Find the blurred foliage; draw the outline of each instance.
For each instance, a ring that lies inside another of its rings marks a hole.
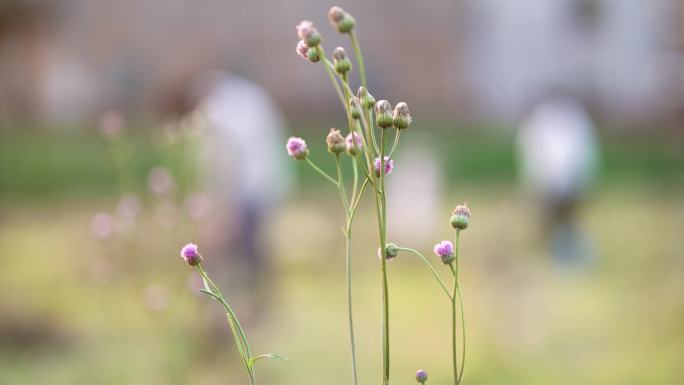
[[[162,165],[169,167],[180,177],[180,186],[184,184],[182,168],[187,168],[183,153],[159,142],[159,130],[148,129],[130,130],[116,139],[102,137],[98,132],[81,130],[61,131],[60,130],[6,130],[1,132],[0,149],[0,197],[31,198],[115,196],[124,191],[140,191],[144,188],[146,175],[153,166]],[[420,127],[411,127],[411,135],[419,134],[437,148],[436,153],[445,165],[449,180],[461,183],[513,183],[516,176],[513,130],[496,129],[484,124],[442,123],[425,123]],[[621,133],[609,130],[601,138],[603,154],[601,175],[603,183],[644,183],[664,187],[684,184],[684,139],[680,136],[656,135],[646,132]],[[323,139],[327,130],[319,128],[327,125],[296,124],[296,135],[304,136],[312,150],[312,157],[322,165],[333,167],[333,162],[325,150]],[[319,179],[312,173],[305,172],[300,174],[304,183],[317,183]]]

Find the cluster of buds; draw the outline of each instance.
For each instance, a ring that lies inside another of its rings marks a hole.
[[[353,17],[348,13],[338,6],[333,6],[329,11],[328,16],[331,23],[340,33],[350,33],[355,26],[355,21]]]
[[[320,61],[321,52],[318,46],[321,42],[322,38],[320,34],[314,26],[312,22],[306,20],[301,22],[296,26],[297,34],[300,40],[297,42],[296,51],[299,56],[314,63]]]
[[[393,127],[400,130],[408,128],[412,119],[407,104],[404,102],[397,103],[393,111],[390,103],[385,100],[379,100],[375,105],[375,110],[376,122],[378,126],[384,129],[386,128]]]

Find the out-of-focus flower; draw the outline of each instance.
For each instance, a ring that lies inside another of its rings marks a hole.
[[[196,266],[200,264],[203,259],[200,253],[196,244],[192,243],[189,243],[182,247],[180,253],[181,257],[191,266]]]
[[[305,159],[308,155],[309,151],[306,142],[302,139],[298,137],[290,137],[287,142],[286,146],[287,150],[289,156],[293,157],[295,159],[300,160]]]
[[[361,135],[356,132],[352,132],[347,135],[345,139],[347,153],[352,156],[356,156],[356,150],[362,150],[363,146],[363,141]]]
[[[445,240],[434,246],[434,252],[441,260],[443,264],[448,264],[454,261],[454,247],[451,241]]]
[[[113,110],[108,110],[101,115],[100,122],[100,130],[102,134],[108,137],[114,137],[120,134],[124,127],[125,123],[124,119],[121,114],[117,111]]]
[[[174,180],[172,175],[170,171],[165,167],[157,166],[150,171],[148,175],[148,186],[150,190],[154,195],[159,196],[167,195],[172,189],[174,185]]]
[[[384,174],[386,175],[392,173],[393,169],[393,160],[388,157],[390,156],[385,156],[384,159]],[[375,173],[379,178],[380,174],[381,162],[380,157],[376,157],[374,163]]]
[[[314,47],[321,43],[321,37],[319,33],[311,21],[304,20],[299,23],[296,27],[298,37],[302,40],[310,47]]]
[[[194,220],[200,220],[206,218],[209,213],[211,209],[211,200],[209,196],[205,193],[201,192],[193,192],[185,199],[184,203],[184,207],[188,215]]]
[[[329,11],[328,16],[331,23],[340,33],[348,33],[352,31],[355,25],[355,21],[353,17],[348,13],[338,6],[333,6]]]
[[[308,59],[308,57],[307,53],[309,50],[309,48],[304,40],[299,40],[296,46],[296,51],[298,55],[304,59]]]
[[[141,207],[141,203],[139,197],[134,193],[127,193],[122,195],[119,201],[117,208],[117,212],[119,216],[126,220],[134,220],[140,212]]]
[[[417,371],[415,376],[418,383],[424,384],[427,381],[428,377],[428,373],[421,369]]]
[[[97,239],[103,240],[111,238],[113,235],[115,227],[115,222],[113,217],[109,213],[101,212],[93,216],[91,221],[90,228],[92,235]]]

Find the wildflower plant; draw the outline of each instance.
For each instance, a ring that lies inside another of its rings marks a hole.
[[[376,100],[369,91],[361,49],[355,31],[355,18],[336,5],[330,9],[328,16],[331,24],[339,33],[348,35],[353,49],[361,85],[354,95],[349,76],[354,67],[343,47],[334,48],[330,60],[322,45],[323,37],[311,21],[301,21],[296,28],[299,39],[295,50],[300,57],[313,63],[321,63],[327,73],[346,114],[348,128],[344,138],[340,130],[332,128],[325,139],[329,153],[335,157],[336,169],[334,176],[323,170],[310,159],[308,147],[303,139],[296,137],[289,138],[286,146],[288,154],[294,159],[303,161],[337,189],[346,215],[346,224],[344,228],[346,257],[347,307],[353,385],[358,385],[352,297],[351,255],[352,227],[361,197],[369,189],[375,203],[375,213],[377,218],[382,302],[382,385],[388,385],[390,381],[390,331],[388,275],[387,261],[395,257],[402,251],[415,254],[424,262],[440,285],[449,300],[452,310],[454,384],[459,384],[463,378],[465,347],[465,333],[462,301],[458,277],[458,251],[460,231],[468,226],[471,211],[464,205],[457,207],[450,221],[455,230],[455,242],[444,241],[435,246],[435,252],[444,265],[448,266],[454,280],[450,290],[428,259],[417,250],[389,243],[387,231],[386,179],[393,171],[395,164],[392,157],[399,143],[402,132],[410,127],[412,120],[408,105],[401,101],[393,108],[388,100]],[[463,337],[460,364],[458,359],[457,318],[459,311]],[[344,181],[342,162],[350,162],[353,174],[351,182]],[[417,382],[424,383],[427,379],[427,373],[421,370],[416,373]]]

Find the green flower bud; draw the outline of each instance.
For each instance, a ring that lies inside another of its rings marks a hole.
[[[334,5],[330,10],[328,14],[331,24],[341,33],[348,33],[352,31],[355,25],[355,21],[353,17],[348,13],[341,8]]]
[[[326,138],[326,142],[329,152],[333,154],[340,154],[346,150],[346,145],[344,137],[341,135],[340,131],[334,128],[331,128],[329,133]]]
[[[392,108],[389,102],[385,100],[380,100],[374,106],[377,125],[382,128],[387,128],[392,126],[393,124]]]
[[[345,50],[341,47],[337,47],[333,52],[332,57],[333,55],[333,61],[334,67],[336,72],[340,74],[344,74],[350,71],[352,67],[351,63],[347,57]]]
[[[399,250],[397,245],[393,243],[387,243],[385,246],[385,259],[388,260],[395,258],[399,253]],[[382,249],[378,248],[378,257],[380,258],[381,254],[381,250]]]
[[[408,128],[411,122],[411,118],[407,104],[402,101],[395,106],[393,116],[393,124],[395,128],[400,129],[404,129]]]
[[[306,54],[307,59],[312,62],[316,63],[320,61],[320,52],[318,48],[319,47],[311,47],[313,48],[309,48]]]
[[[462,230],[467,228],[469,224],[471,215],[471,211],[467,206],[467,202],[462,205],[458,205],[454,210],[450,219],[450,223],[453,228]]]
[[[359,119],[361,115],[361,103],[357,96],[352,96],[350,99],[349,104],[350,108],[350,112],[353,119]]]
[[[361,104],[364,109],[370,109],[375,105],[376,101],[374,97],[363,87],[359,87],[358,91],[357,92],[357,97],[361,100]]]

